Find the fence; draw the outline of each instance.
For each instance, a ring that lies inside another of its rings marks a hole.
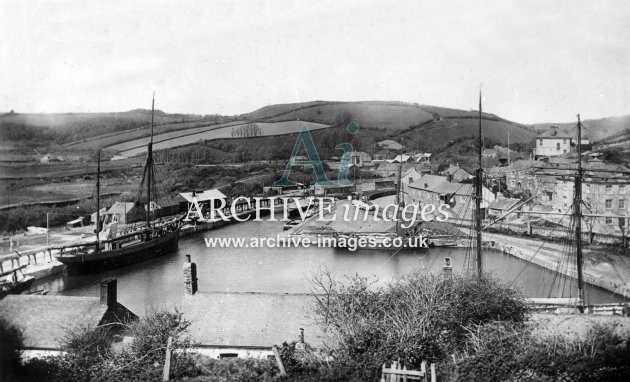
[[[408,370],[406,366],[402,366],[398,361],[392,361],[390,368],[386,367],[386,362],[382,367],[382,371],[381,382],[404,382],[411,381],[436,382],[437,380],[436,368],[434,363],[431,363],[428,371],[427,368],[427,361],[422,361],[420,370]]]

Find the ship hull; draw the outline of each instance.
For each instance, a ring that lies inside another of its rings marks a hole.
[[[140,262],[166,254],[174,251],[178,248],[179,234],[179,229],[168,233],[161,237],[118,249],[112,250],[101,251],[97,253],[81,254],[70,254],[57,257],[59,261],[66,265],[66,270],[63,272],[67,275],[88,274],[101,272],[107,270],[121,267]]]

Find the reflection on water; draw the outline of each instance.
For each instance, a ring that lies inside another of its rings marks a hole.
[[[354,252],[331,248],[206,248],[203,237],[263,237],[274,236],[282,231],[283,222],[255,222],[251,221],[229,226],[181,239],[178,251],[162,257],[95,275],[59,277],[36,281],[32,290],[45,288],[56,294],[86,296],[98,296],[100,281],[110,278],[118,278],[118,294],[120,302],[136,313],[142,314],[151,307],[173,307],[179,304],[183,295],[182,265],[185,260],[185,254],[191,254],[198,267],[199,291],[212,291],[308,292],[310,275],[325,267],[340,277],[347,274],[358,274],[362,276],[376,276],[381,284],[388,282],[406,273],[414,271],[441,272],[445,257],[450,257],[454,273],[466,271],[474,255],[465,249],[457,248],[439,248],[401,252],[374,250],[362,250]],[[551,271],[510,256],[494,251],[484,251],[484,269],[499,278],[520,288],[530,297],[572,297],[576,288],[575,280],[556,275]],[[595,303],[623,301],[604,290],[590,286],[587,290],[588,301]]]

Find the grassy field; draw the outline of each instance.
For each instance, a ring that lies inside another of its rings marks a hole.
[[[395,130],[404,129],[426,123],[434,119],[461,118],[477,118],[477,112],[435,106],[398,102],[369,101],[359,102],[340,102],[314,101],[314,102],[274,105],[267,106],[250,113],[239,116],[248,120],[257,120],[276,121],[298,119],[333,124],[338,116],[345,112],[351,114],[354,121],[361,126],[383,128]],[[483,113],[485,119],[502,120],[493,114]]]
[[[211,129],[203,129],[199,132],[194,129],[185,130],[188,131],[193,130],[192,134],[183,135],[169,134],[165,138],[160,135],[154,137],[154,150],[166,149],[188,145],[201,141],[211,140],[223,138],[232,138],[232,130],[247,124],[236,124],[223,127],[219,127]],[[326,128],[330,126],[321,124],[297,121],[285,121],[287,122],[267,123],[255,123],[261,130],[262,136],[269,136],[287,134],[297,132],[305,125],[311,130],[317,130]],[[120,145],[111,146],[106,149],[118,151],[123,156],[134,156],[146,152],[146,146],[149,140],[145,138],[124,143]]]
[[[334,103],[327,105],[317,105],[292,111],[267,119],[269,121],[297,120],[316,121],[326,123],[333,124],[338,116],[344,113],[348,113],[352,116],[352,120],[361,126],[382,128],[394,130],[406,129],[410,126],[420,124],[432,120],[432,114],[414,106],[398,104],[362,103]]]
[[[223,129],[230,129],[233,127],[239,126],[245,123],[244,121],[235,121],[226,123],[213,125],[194,126],[173,130],[164,130],[164,132],[155,131],[153,140],[155,144],[159,142],[165,141],[185,136],[203,133],[215,130],[219,131]],[[142,138],[123,141],[120,143],[105,147],[112,151],[120,152],[142,146],[147,146],[150,139],[150,134],[143,134]]]
[[[108,146],[123,145],[129,142],[141,141],[144,137],[143,143],[147,145],[150,134],[150,126],[146,125],[139,128],[128,130],[121,132],[109,133],[96,136],[85,140],[73,142],[63,146],[69,149],[90,149],[107,148]],[[158,125],[154,126],[154,137],[161,135],[170,134],[174,136],[190,134],[191,130],[202,129],[207,130],[231,125],[234,123],[228,123],[222,124],[204,121],[198,122],[189,122]]]
[[[412,128],[400,135],[404,140],[405,144],[424,151],[434,152],[436,148],[454,139],[470,136],[478,136],[478,121],[474,119],[468,119],[454,118],[436,122],[432,122],[416,128]],[[504,145],[507,145],[508,135],[508,130],[510,133],[510,144],[527,144],[533,141],[536,135],[535,133],[527,129],[502,120],[497,121],[491,120],[483,120],[483,136],[491,139]]]

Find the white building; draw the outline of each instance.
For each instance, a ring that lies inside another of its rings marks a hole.
[[[352,164],[358,166],[358,167],[369,166],[372,164],[372,160],[368,153],[362,152],[353,152],[352,155],[351,160]]]
[[[533,153],[535,158],[542,157],[556,156],[566,154],[571,152],[572,137],[571,134],[564,131],[559,130],[557,126],[552,126],[549,130],[536,137],[536,146]]]

